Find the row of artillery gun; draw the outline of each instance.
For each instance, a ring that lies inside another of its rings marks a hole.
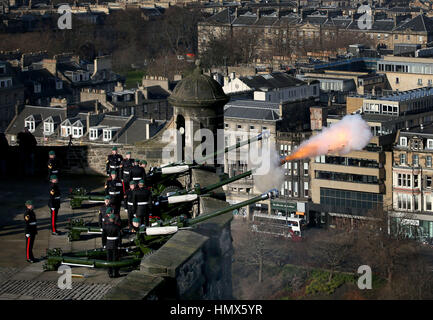
[[[183,177],[191,174],[191,170],[196,168],[204,170],[215,170],[215,167],[196,164],[186,164],[182,162],[176,162],[164,166],[151,168],[147,176],[147,181],[152,190],[152,204],[150,226],[141,226],[137,232],[131,233],[127,228],[122,230],[123,234],[120,250],[120,261],[107,261],[105,248],[65,253],[59,248],[47,249],[47,261],[43,268],[48,271],[54,271],[61,265],[78,266],[96,268],[106,268],[110,267],[125,268],[134,268],[138,266],[144,256],[150,254],[162,246],[176,233],[182,230],[191,229],[197,224],[217,216],[230,212],[234,212],[239,209],[261,201],[278,197],[278,192],[275,188],[245,201],[210,212],[203,213],[192,218],[192,207],[203,197],[213,197],[225,200],[225,195],[215,191],[221,187],[254,174],[254,169],[232,177],[223,177],[219,182],[204,186],[196,184],[191,188],[185,189],[179,180]],[[102,235],[102,229],[98,226],[87,223],[82,219],[70,219],[68,226],[68,236],[70,242],[78,240],[84,235]],[[76,188],[70,192],[70,204],[73,209],[78,209],[82,207],[83,202],[104,202],[105,193],[89,192],[82,188]],[[199,162],[204,163],[208,160],[242,147],[269,137],[269,131],[264,131],[259,135],[216,152],[204,158]],[[126,227],[127,221],[122,219],[122,226]]]

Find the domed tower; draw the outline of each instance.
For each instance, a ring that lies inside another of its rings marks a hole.
[[[173,114],[176,126],[180,133],[177,143],[182,145],[182,160],[188,163],[192,163],[194,158],[194,152],[201,143],[206,143],[206,138],[202,137],[197,141],[193,140],[196,134],[196,139],[199,134],[198,130],[203,129],[208,129],[213,133],[214,143],[214,151],[217,151],[217,129],[223,129],[224,123],[224,106],[230,99],[224,92],[220,84],[210,77],[206,75],[202,74],[201,68],[197,67],[191,75],[182,80],[177,84],[168,100],[173,106]]]

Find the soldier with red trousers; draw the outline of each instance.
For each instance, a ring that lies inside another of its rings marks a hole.
[[[28,263],[34,263],[35,261],[32,250],[37,232],[37,223],[36,216],[33,210],[33,203],[30,199],[25,202],[26,210],[24,214],[24,219],[26,224],[25,229],[26,251],[26,259]]]
[[[52,175],[50,178],[51,183],[50,188],[50,195],[48,203],[49,209],[50,207],[51,227],[52,235],[60,235],[57,231],[56,225],[57,217],[59,212],[60,204],[60,191],[58,185],[58,180],[56,175]]]

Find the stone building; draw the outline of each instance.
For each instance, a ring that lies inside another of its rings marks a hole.
[[[203,52],[210,40],[226,36],[233,36],[238,38],[246,34],[250,36],[243,41],[248,41],[255,47],[254,58],[263,61],[270,61],[277,58],[282,61],[290,61],[291,54],[301,52],[304,47],[308,46],[320,48],[322,42],[331,41],[338,38],[347,42],[351,40],[360,43],[369,44],[374,47],[383,46],[392,50],[395,44],[415,43],[425,47],[433,40],[433,19],[419,12],[412,14],[388,15],[387,11],[373,10],[372,23],[371,28],[360,29],[358,22],[360,16],[353,9],[351,15],[343,15],[342,11],[337,9],[329,10],[312,10],[308,8],[301,8],[296,13],[291,10],[284,10],[276,9],[272,12],[245,7],[241,9],[233,8],[223,10],[199,23],[198,30],[198,44],[199,52]]]
[[[390,215],[393,225],[399,225],[403,228],[406,235],[412,238],[425,239],[429,239],[433,238],[433,220],[432,216],[433,208],[432,186],[433,172],[432,162],[433,152],[433,125],[429,123],[409,128],[400,130],[396,137],[393,155],[393,165],[392,169],[393,179],[393,209]],[[396,232],[396,230],[391,230],[391,232]]]
[[[8,125],[15,115],[16,111],[16,106],[24,104],[24,86],[18,79],[12,71],[10,64],[6,62],[0,61],[0,132],[4,132]]]

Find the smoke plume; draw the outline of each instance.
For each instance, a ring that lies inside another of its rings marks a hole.
[[[328,128],[324,127],[321,133],[310,138],[309,140],[302,142],[300,146],[290,155],[285,158],[285,161],[289,161],[322,155],[330,153],[346,154],[354,150],[360,150],[364,148],[372,138],[371,130],[368,124],[364,121],[360,115],[346,115],[342,120],[332,125]]]

